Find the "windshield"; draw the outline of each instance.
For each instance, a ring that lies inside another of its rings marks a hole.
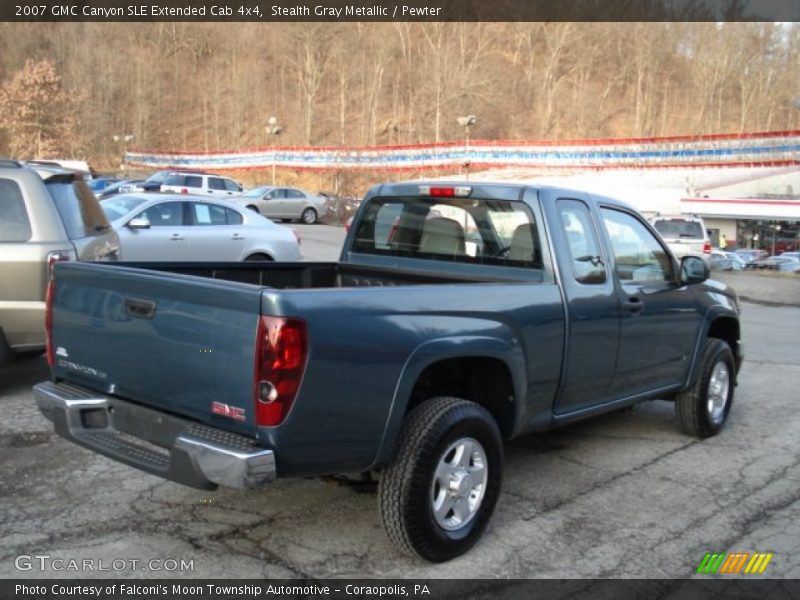
[[[399,198],[373,198],[361,218],[353,248],[354,252],[472,263],[542,268],[538,231],[531,210],[522,202],[512,201],[420,197]]]
[[[101,204],[102,209],[106,216],[110,221],[114,221],[124,216],[130,212],[135,208],[145,202],[145,199],[134,196],[116,196],[102,201]]]
[[[82,180],[75,180],[71,182],[60,180],[47,183],[47,188],[51,195],[65,227],[69,239],[74,240],[95,235],[109,228],[110,226],[107,219],[94,195]]]
[[[677,219],[659,219],[654,221],[654,228],[665,238],[704,239],[704,234],[701,222],[675,218]]]
[[[145,181],[153,183],[163,183],[167,178],[170,175],[171,171],[158,171],[149,176]]]
[[[261,187],[254,188],[243,193],[240,197],[246,198],[247,197],[260,197],[264,195],[269,188],[263,186]]]

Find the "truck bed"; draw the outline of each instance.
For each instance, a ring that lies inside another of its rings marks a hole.
[[[116,265],[121,266],[238,282],[279,289],[296,289],[373,287],[494,282],[507,280],[494,277],[479,277],[475,275],[444,275],[394,268],[378,268],[342,263],[266,263],[262,262],[222,263],[122,263]]]

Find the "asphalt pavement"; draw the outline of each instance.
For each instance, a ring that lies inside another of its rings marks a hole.
[[[43,358],[16,361],[0,375],[0,577],[216,577],[623,578],[682,578],[692,575],[707,552],[773,552],[766,577],[800,578],[800,415],[797,409],[800,380],[800,356],[797,352],[800,308],[744,304],[742,318],[746,358],[729,423],[721,435],[702,441],[683,435],[677,428],[670,402],[652,402],[540,435],[526,436],[507,445],[504,487],[494,516],[480,543],[467,554],[445,564],[431,565],[402,555],[392,547],[381,529],[374,490],[313,479],[281,480],[261,492],[226,490],[208,493],[170,483],[109,460],[60,439],[34,406],[30,387],[49,376]],[[335,260],[342,235],[341,227],[299,226],[307,259]]]

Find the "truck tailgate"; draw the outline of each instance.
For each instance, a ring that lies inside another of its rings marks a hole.
[[[115,266],[61,262],[56,269],[52,318],[53,374],[58,379],[196,420],[208,425],[255,437],[254,402],[254,381],[255,342],[260,306],[261,288],[252,285]]]

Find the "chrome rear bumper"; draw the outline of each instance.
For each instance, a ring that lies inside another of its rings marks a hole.
[[[48,382],[34,385],[34,396],[41,412],[54,423],[55,432],[68,440],[126,464],[179,483],[202,489],[213,489],[220,485],[238,488],[254,488],[273,481],[276,476],[275,456],[273,451],[256,445],[255,440],[233,433],[199,424],[113,397],[103,395],[71,384]]]

